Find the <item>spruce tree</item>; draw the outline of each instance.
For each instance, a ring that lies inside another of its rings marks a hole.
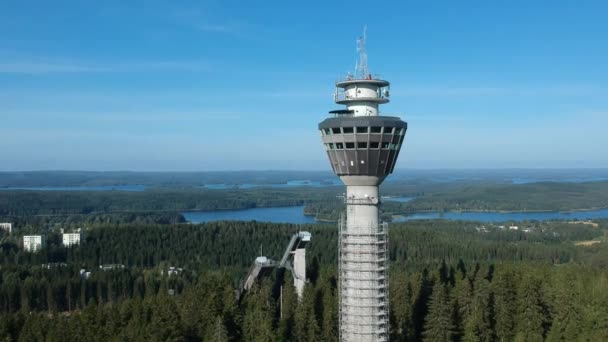
[[[456,335],[456,328],[453,321],[454,317],[454,312],[447,285],[446,285],[439,282],[434,286],[430,301],[429,307],[424,326],[423,340],[430,342],[448,342],[453,340]]]
[[[228,332],[225,326],[221,317],[216,315],[215,322],[212,328],[207,330],[204,341],[215,342],[228,342]]]
[[[391,277],[390,296],[391,307],[390,311],[391,331],[391,341],[407,341],[409,334],[413,333],[413,324],[411,320],[412,312],[412,297],[413,295],[411,285],[407,280],[405,273],[399,273]]]
[[[290,275],[284,278],[281,298],[278,299],[283,302],[279,304],[279,310],[283,312],[279,312],[279,317],[278,340],[285,341],[293,340],[294,338],[295,311],[298,305],[297,301],[298,301],[294,286]]]
[[[498,341],[512,341],[515,336],[515,332],[517,309],[517,280],[514,272],[508,265],[503,265],[505,269],[497,273],[492,283],[495,302],[495,328]]]
[[[338,300],[335,291],[336,289],[331,286],[331,282],[327,281],[323,283],[323,297],[322,334],[324,342],[338,342]]]
[[[475,294],[472,302],[470,315],[467,318],[464,325],[464,335],[463,340],[473,342],[477,341],[482,342],[488,342],[496,340],[494,332],[494,309],[493,296],[490,291],[488,281],[484,278],[478,277],[475,283]]]
[[[314,342],[319,340],[319,329],[315,315],[314,307],[315,297],[315,290],[311,285],[307,284],[304,290],[303,296],[299,302],[295,314],[295,341],[300,342]]]
[[[545,330],[548,313],[543,297],[541,281],[529,275],[524,278],[518,294],[517,325],[515,340],[519,342],[540,342],[544,340]]]
[[[576,287],[576,278],[568,276],[566,277],[558,277],[559,282],[556,287],[556,295],[554,299],[553,314],[553,324],[547,336],[547,341],[573,341],[577,339],[582,332],[582,314],[580,306],[581,299]]]

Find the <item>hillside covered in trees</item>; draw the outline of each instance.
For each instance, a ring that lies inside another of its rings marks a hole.
[[[62,247],[54,223],[49,224],[47,247],[37,254],[25,253],[18,246],[19,226],[11,236],[3,235],[0,248],[0,337],[7,340],[156,341],[337,341],[337,292],[336,231],[333,225],[298,226],[255,222],[219,222],[200,225],[133,223],[99,223],[86,229],[82,245],[69,249]],[[576,246],[575,242],[583,240],[605,241],[607,224],[601,221],[599,226],[561,223],[532,223],[544,228],[533,233],[504,230],[478,231],[478,223],[435,220],[391,225],[391,276],[390,281],[391,321],[391,341],[540,341],[605,340],[608,334],[608,247],[604,241],[588,246]],[[278,258],[292,233],[300,229],[312,231],[313,238],[307,253],[309,282],[301,301],[297,301],[289,272],[275,272],[238,301],[233,293],[262,244],[265,255]],[[98,265],[116,265],[111,269],[100,269]],[[168,275],[170,266],[181,270]],[[81,269],[91,272],[89,276],[82,276]],[[283,297],[278,295],[283,284]]]
[[[77,172],[0,172],[0,216],[9,216],[14,219],[25,216],[56,215],[81,215],[118,213],[210,211],[305,205],[304,214],[316,217],[319,221],[335,221],[344,207],[340,197],[345,193],[337,178],[323,172],[281,172],[275,171],[183,173]],[[389,220],[394,215],[406,215],[418,212],[473,211],[563,211],[608,208],[608,169],[568,171],[550,170],[476,171],[472,170],[449,173],[438,171],[411,171],[392,178],[381,186],[382,196],[414,198],[407,202],[384,201],[385,219]],[[536,181],[532,177],[528,183],[520,184],[513,183],[515,175],[561,180],[557,181]],[[140,191],[100,190],[122,185],[141,186]],[[568,181],[575,174],[583,178],[579,181]],[[96,191],[89,187],[103,187]]]

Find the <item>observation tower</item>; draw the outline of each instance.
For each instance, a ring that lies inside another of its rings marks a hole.
[[[398,117],[380,115],[379,105],[389,102],[389,82],[371,74],[368,69],[365,47],[366,35],[364,28],[364,35],[357,40],[358,59],[354,76],[350,74],[336,83],[335,102],[347,108],[330,111],[330,117],[319,124],[323,142],[333,170],[346,186],[346,213],[342,215],[339,224],[339,328],[340,340],[348,342],[369,341],[388,341],[389,335],[388,242],[388,224],[380,221],[379,212],[381,201],[378,187],[393,170],[406,133],[407,124]]]

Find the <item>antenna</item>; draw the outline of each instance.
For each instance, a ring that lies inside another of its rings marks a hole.
[[[366,79],[369,74],[367,56],[365,45],[366,43],[366,34],[367,26],[365,25],[363,29],[363,35],[358,38],[357,43],[357,50],[359,54],[359,59],[355,69],[355,75],[362,79]]]

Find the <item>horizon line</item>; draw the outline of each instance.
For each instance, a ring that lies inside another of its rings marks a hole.
[[[316,169],[304,170],[282,169],[236,169],[214,170],[124,170],[89,170],[67,169],[41,169],[37,170],[0,170],[0,174],[13,173],[40,173],[47,172],[51,173],[72,172],[95,173],[206,173],[229,172],[305,172],[333,172],[329,169]],[[400,171],[439,171],[443,170],[448,171],[476,171],[483,170],[488,171],[521,170],[608,170],[608,166],[604,167],[501,167],[472,167],[468,168],[460,167],[428,167],[430,168],[421,167],[397,168],[393,173]]]

